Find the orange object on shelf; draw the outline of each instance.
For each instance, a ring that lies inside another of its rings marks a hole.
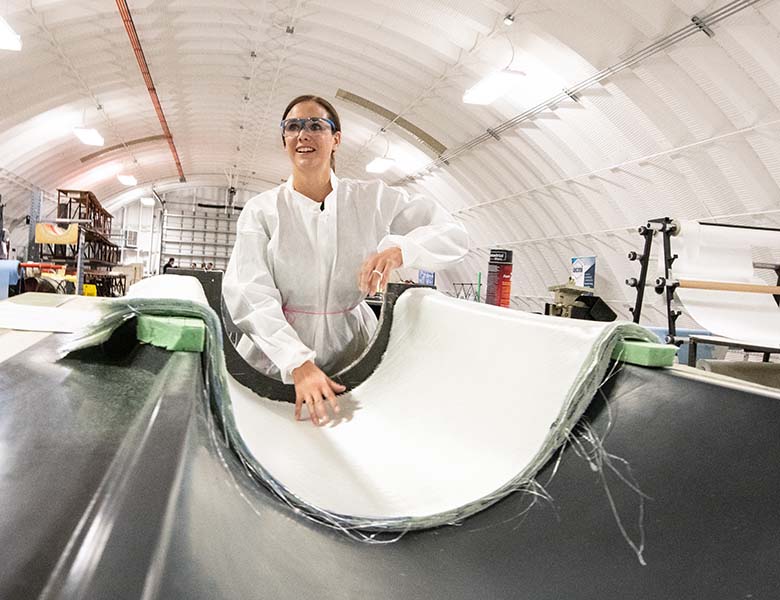
[[[51,269],[55,269],[61,266],[54,263],[27,262],[23,262],[19,265],[24,268],[32,268]]]
[[[65,275],[66,269],[66,265],[61,264],[37,262],[25,262],[20,264],[21,268],[38,269],[42,273],[52,273],[61,275]]]

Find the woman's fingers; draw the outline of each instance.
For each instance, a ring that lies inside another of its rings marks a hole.
[[[382,280],[381,271],[377,270],[373,270],[371,277],[369,290],[370,289],[373,294],[378,294],[381,290]]]
[[[307,408],[308,413],[308,417],[315,426],[320,424],[321,417],[320,416],[320,412],[317,407],[317,402],[314,395],[310,395],[306,397],[305,403]],[[295,419],[301,421],[300,410],[296,410]],[[318,404],[322,405],[321,400]]]
[[[389,278],[393,270],[403,265],[403,257],[400,248],[396,247],[391,247],[378,254],[373,255],[366,259],[361,267],[359,274],[359,287],[362,292],[369,293],[386,289]]]
[[[296,395],[295,408],[295,410],[294,415],[296,420],[301,420],[301,413],[302,409],[303,399],[300,395]]]
[[[308,393],[306,401],[306,405],[309,413],[309,417],[311,421],[315,426],[319,425],[320,418],[318,412],[317,404],[316,395],[312,393]]]
[[[306,400],[306,404],[310,419],[314,425],[318,425],[318,422],[314,405],[314,399],[312,395],[307,395]]]
[[[383,291],[386,289],[389,279],[391,272],[394,268],[391,263],[387,261],[381,271],[382,271],[381,287]]]
[[[381,254],[376,256],[376,260],[373,261],[372,270],[369,276],[369,282],[368,289],[373,293],[377,293],[382,290],[389,274],[385,275],[384,270],[386,262]]]
[[[315,405],[315,400],[314,396],[310,396],[307,400],[307,403],[306,403],[309,415],[309,419],[315,426],[318,425],[319,420],[317,416]]]
[[[338,401],[332,389],[331,390],[333,382],[329,380],[326,389],[325,397],[332,410],[334,414],[340,413],[340,409]]]
[[[327,424],[330,420],[325,402],[320,392],[315,395],[314,405],[317,416],[317,420],[316,425],[322,425]]]
[[[340,407],[336,394],[342,393],[347,390],[344,385],[334,382],[313,363],[310,361],[292,371],[295,384],[296,397],[295,408],[295,420],[301,420],[302,407],[305,402],[308,412],[308,416],[314,425],[324,425],[331,421],[328,405],[335,415],[340,413]]]
[[[338,394],[342,393],[346,390],[346,386],[345,386],[330,379],[329,380],[329,384],[331,388],[334,392]]]
[[[359,278],[359,289],[366,294],[370,288],[370,281],[376,262],[378,255],[373,255],[364,262],[361,268]]]
[[[313,399],[314,412],[316,415],[316,421],[312,421],[317,425],[324,425],[330,422],[331,417],[328,411],[328,404],[335,415],[338,415],[341,411],[336,394],[346,391],[346,387],[340,384],[334,382],[328,378],[325,386],[314,394]]]

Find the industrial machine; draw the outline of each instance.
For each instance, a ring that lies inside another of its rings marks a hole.
[[[599,297],[594,295],[591,288],[578,286],[570,279],[566,284],[550,286],[548,290],[554,293],[554,302],[545,304],[545,315],[597,321],[614,321],[617,317],[616,313]]]

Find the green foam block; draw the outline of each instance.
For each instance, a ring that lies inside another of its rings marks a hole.
[[[137,325],[137,337],[139,341],[173,351],[202,352],[205,347],[205,324],[200,319],[180,317],[170,317],[146,315],[139,315]]]
[[[660,367],[670,366],[674,363],[674,359],[677,352],[677,347],[673,345],[647,342],[634,340],[621,340],[615,347],[612,354],[612,358],[623,362],[641,366]]]

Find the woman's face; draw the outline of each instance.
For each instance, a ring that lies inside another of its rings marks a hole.
[[[341,132],[332,133],[328,131],[321,134],[314,134],[303,129],[296,137],[285,137],[285,147],[291,162],[295,168],[306,171],[329,170],[331,154],[340,145]],[[293,107],[285,118],[304,118],[317,117],[330,118],[325,108],[313,101],[305,101],[297,104]]]

